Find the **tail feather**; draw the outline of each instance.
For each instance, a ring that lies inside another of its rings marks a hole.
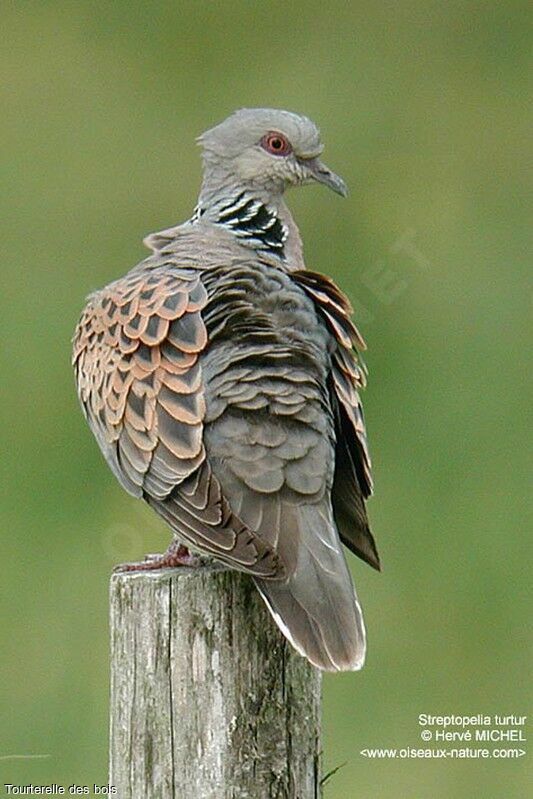
[[[298,517],[298,529],[285,530],[286,537],[298,534],[297,560],[287,579],[283,581],[266,580],[253,578],[274,619],[284,634],[298,651],[319,668],[327,671],[357,670],[362,667],[365,659],[366,639],[362,613],[331,514],[326,514],[319,504],[291,508]],[[284,538],[282,529],[280,539]]]
[[[300,497],[295,501],[294,494],[279,492],[266,493],[253,490],[226,468],[217,470],[225,495],[231,497],[232,510],[249,528],[255,530],[263,541],[276,552],[287,576],[283,579],[253,576],[257,587],[278,626],[299,653],[306,657],[319,668],[330,671],[357,670],[363,666],[365,655],[365,630],[362,613],[348,568],[333,513],[330,497],[326,492],[320,500]]]

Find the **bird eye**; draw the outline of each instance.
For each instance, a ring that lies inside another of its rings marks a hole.
[[[273,155],[282,156],[288,155],[292,149],[289,142],[285,136],[277,132],[268,132],[261,140],[261,146],[268,152]]]

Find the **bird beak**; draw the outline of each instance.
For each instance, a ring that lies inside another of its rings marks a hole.
[[[347,187],[342,178],[333,172],[322,162],[316,157],[305,162],[312,178],[318,182],[323,184],[331,189],[338,194],[344,197],[347,197]]]

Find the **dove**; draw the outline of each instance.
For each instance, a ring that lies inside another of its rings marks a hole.
[[[317,126],[305,116],[276,109],[241,109],[199,137],[203,160],[203,179],[195,210],[186,222],[145,237],[150,254],[123,277],[90,295],[74,336],[73,361],[79,398],[87,421],[112,472],[128,494],[143,500],[168,523],[173,539],[166,554],[132,568],[154,568],[194,563],[195,552],[251,576],[279,628],[299,653],[320,669],[329,671],[360,670],[365,658],[366,636],[362,612],[345,557],[343,545],[378,570],[381,566],[364,505],[372,490],[371,466],[360,394],[367,378],[360,353],[366,346],[353,322],[349,300],[329,277],[305,267],[301,235],[285,201],[286,189],[316,182],[345,197],[346,185],[320,158],[323,148]]]

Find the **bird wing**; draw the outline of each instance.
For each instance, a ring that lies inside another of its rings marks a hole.
[[[373,487],[370,456],[368,446],[362,405],[359,392],[366,384],[366,371],[358,351],[366,349],[365,343],[350,317],[352,310],[349,300],[331,279],[321,274],[305,270],[300,270],[290,274],[313,300],[336,342],[332,357],[330,380],[330,392],[335,413],[336,441],[336,464],[332,496],[335,517],[343,543],[356,554],[375,568],[380,569],[379,555],[369,527],[364,501],[371,495]]]
[[[236,568],[266,578],[280,575],[279,558],[270,546],[244,525],[232,511],[206,459],[203,437],[205,399],[199,355],[206,349],[208,339],[201,313],[208,296],[197,271],[177,267],[175,263],[157,263],[151,268],[137,269],[90,297],[75,334],[73,358],[80,400],[90,426],[109,465],[123,487],[134,496],[144,498],[184,540]]]
[[[333,517],[330,495],[334,474],[334,414],[327,384],[330,336],[309,297],[290,275],[259,260],[249,264],[234,264],[230,269],[210,270],[205,279],[211,299],[204,313],[211,345],[203,361],[209,400],[205,436],[210,463],[234,509],[243,522],[276,549],[287,573],[284,580],[254,580],[277,624],[297,649],[318,667],[329,670],[360,668],[364,659],[365,635],[362,616]]]

